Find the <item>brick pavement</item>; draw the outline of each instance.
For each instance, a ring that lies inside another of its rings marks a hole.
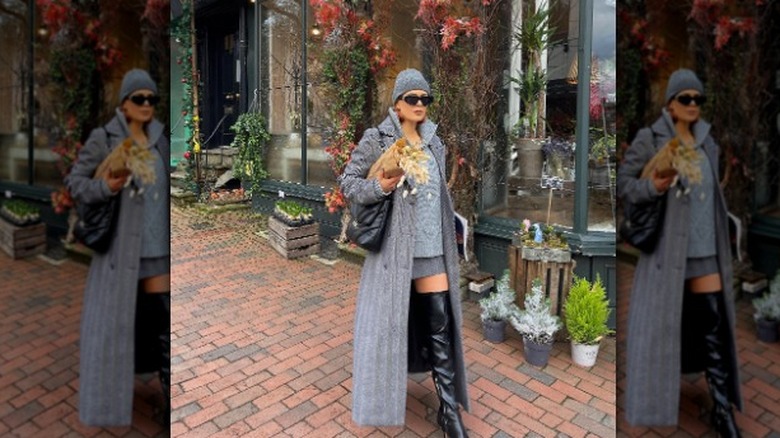
[[[351,422],[351,344],[356,291],[361,267],[341,260],[331,267],[309,258],[288,261],[276,254],[256,232],[264,227],[259,218],[239,213],[205,215],[190,209],[174,208],[172,218],[172,294],[173,406],[171,433],[175,436],[372,437],[418,437],[441,436],[434,421],[438,404],[430,377],[416,374],[409,379],[406,427],[360,428]],[[464,302],[464,342],[473,412],[462,415],[472,437],[569,436],[615,436],[615,339],[604,341],[597,365],[588,371],[572,364],[568,344],[556,344],[547,367],[540,370],[523,362],[520,338],[512,329],[505,343],[494,345],[482,340],[477,303]]]
[[[78,421],[78,400],[79,326],[84,285],[88,266],[69,260],[57,267],[39,258],[31,258],[14,261],[0,252],[0,436],[37,437],[166,437],[169,433],[151,419],[154,407],[161,403],[159,387],[155,374],[136,377],[133,423],[131,427],[106,429],[86,427]]]
[[[752,317],[753,309],[748,298],[744,297],[736,301],[737,321],[737,344],[744,405],[744,411],[736,414],[736,421],[745,438],[752,437],[780,437],[780,345],[760,342],[756,339],[754,324]],[[620,436],[643,437],[657,436],[692,437],[716,437],[709,427],[709,411],[711,403],[703,373],[683,376],[681,388],[680,413],[678,427],[653,428],[632,427],[626,422],[622,407],[625,384],[625,356],[625,331],[619,329],[627,326],[628,308],[634,266],[620,259],[618,263],[618,348],[620,352],[618,362],[618,428]]]

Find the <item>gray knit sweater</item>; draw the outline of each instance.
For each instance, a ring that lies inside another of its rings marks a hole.
[[[165,166],[157,149],[152,146],[151,151],[155,157],[155,170],[156,178],[155,183],[146,186],[142,195],[144,199],[144,225],[142,237],[141,258],[161,257],[169,255],[170,229],[170,213],[168,196],[169,191]]]
[[[699,142],[697,149],[702,177],[701,184],[690,184],[691,190],[689,194],[690,206],[690,214],[687,258],[702,258],[716,255],[715,216],[715,210],[714,197],[716,192],[714,179],[711,165]]]
[[[414,258],[429,258],[443,255],[442,230],[442,223],[440,189],[441,180],[437,163],[433,157],[427,144],[425,150],[428,160],[428,170],[430,178],[427,184],[416,184],[416,191],[417,201],[415,205],[416,221]]]
[[[410,181],[415,190],[415,237],[414,258],[429,258],[443,255],[442,230],[441,199],[440,185],[441,179],[438,165],[431,152],[429,144],[435,134],[435,125],[429,124],[420,124],[420,132],[423,149],[428,158],[427,162],[429,181],[425,184],[419,184],[415,181]],[[399,136],[403,138],[403,133],[396,113],[391,108],[389,113]]]
[[[165,164],[157,148],[154,144],[160,136],[160,132],[148,132],[149,148],[155,158],[154,165],[156,179],[155,183],[145,186],[140,195],[143,199],[143,221],[141,251],[141,258],[153,258],[166,256],[170,254],[170,225],[169,190],[168,176]],[[129,136],[130,131],[124,115],[117,109],[117,118],[125,134]]]

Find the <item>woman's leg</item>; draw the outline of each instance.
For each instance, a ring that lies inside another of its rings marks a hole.
[[[449,290],[449,285],[446,273],[442,273],[434,275],[420,278],[414,280],[415,288],[418,293],[435,293]]]
[[[719,272],[698,277],[690,278],[688,281],[688,288],[694,293],[716,293],[722,291],[722,284]]]
[[[695,302],[697,324],[701,324],[702,342],[706,352],[705,373],[712,399],[714,404],[711,417],[714,429],[724,438],[739,437],[740,434],[735,422],[730,399],[729,383],[732,372],[731,351],[728,344],[730,334],[722,289],[722,283],[720,275],[716,273],[688,279],[688,287],[691,292],[690,299]]]
[[[144,292],[149,293],[170,293],[170,274],[166,274],[158,275],[142,279],[141,281],[142,287]]]
[[[455,387],[455,369],[452,344],[452,338],[453,334],[448,281],[446,274],[437,274],[413,280],[416,291],[415,303],[425,308],[420,313],[427,318],[428,357],[431,365],[434,383],[440,402],[438,417],[438,422],[448,437],[467,437],[466,431],[459,413]]]
[[[170,420],[170,274],[162,274],[141,280],[142,290],[146,294],[146,298],[154,303],[151,307],[150,315],[142,319],[155,326],[156,339],[161,353],[159,359],[159,375],[165,406],[161,414],[163,424],[169,424]]]

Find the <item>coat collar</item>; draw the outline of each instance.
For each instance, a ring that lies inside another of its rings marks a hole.
[[[652,130],[661,137],[672,139],[676,136],[676,130],[671,116],[668,111],[664,108],[661,115],[652,126]],[[699,146],[702,145],[709,134],[711,126],[709,123],[701,119],[700,119],[693,125],[693,132],[695,140],[695,146]]]
[[[399,118],[391,106],[388,112],[389,114],[384,121],[379,124],[377,128],[384,135],[399,139],[403,137],[403,133]],[[442,147],[440,142],[433,142],[438,126],[427,118],[422,123],[417,126],[420,133],[423,144],[428,144],[432,148]]]
[[[123,139],[129,137],[129,128],[126,121],[126,118],[118,107],[115,111],[116,115],[105,126],[106,131],[113,136]],[[164,126],[156,118],[149,122],[146,128],[149,145],[155,145],[163,134]]]

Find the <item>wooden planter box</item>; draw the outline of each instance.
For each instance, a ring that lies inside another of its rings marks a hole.
[[[0,248],[13,259],[17,259],[27,257],[44,253],[46,249],[46,227],[44,223],[40,223],[21,227],[12,224],[0,218]]]
[[[541,280],[544,292],[550,299],[550,305],[552,313],[563,318],[563,304],[569,292],[573,278],[573,270],[576,262],[571,259],[571,254],[569,250],[534,248],[513,245],[509,245],[510,287],[516,291],[516,303],[520,308],[524,308],[524,301],[526,292],[530,292],[533,280],[537,277]],[[565,330],[563,329],[556,334],[556,340],[563,340],[566,336]]]
[[[270,215],[268,224],[269,226],[269,242],[274,249],[287,259],[291,259],[316,254],[319,252],[319,223],[314,223],[298,227],[291,227]]]

